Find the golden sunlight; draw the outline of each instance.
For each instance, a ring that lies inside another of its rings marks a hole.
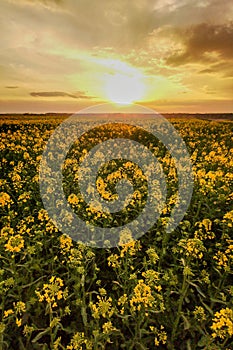
[[[106,76],[105,87],[105,93],[107,98],[112,102],[119,104],[129,104],[136,101],[141,99],[143,97],[145,90],[145,86],[140,76],[135,75],[135,76],[118,73],[114,73],[116,74]]]

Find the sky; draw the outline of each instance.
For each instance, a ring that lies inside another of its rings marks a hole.
[[[227,0],[71,0],[1,0],[0,23],[1,41],[0,60],[0,113],[78,112],[85,107],[107,102],[122,103],[136,103],[160,112],[215,113],[233,112],[233,1]]]

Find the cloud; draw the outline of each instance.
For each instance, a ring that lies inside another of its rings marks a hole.
[[[215,74],[217,73],[224,77],[229,78],[233,78],[233,73],[232,60],[229,59],[224,61],[215,63],[209,66],[211,67],[204,69],[203,69],[198,72],[200,74]]]
[[[50,91],[48,92],[31,92],[30,95],[34,97],[68,97],[76,99],[91,99],[95,98],[93,96],[89,96],[87,95],[83,92],[78,92],[75,94],[71,94],[66,92],[58,91]]]
[[[231,59],[233,54],[233,22],[223,25],[216,25],[204,23],[184,29],[177,29],[176,32],[180,40],[182,41],[185,48],[183,52],[173,54],[169,56],[167,60],[167,64],[178,66],[183,64],[195,62],[215,62],[220,59]]]
[[[32,6],[37,7],[37,8],[41,6],[48,10],[53,11],[59,10],[60,7],[64,1],[62,0],[25,0],[21,0],[20,2],[16,0],[7,0],[9,3],[18,4],[21,6]]]
[[[109,74],[109,66],[101,64],[105,58],[122,61],[140,70],[145,76],[145,81],[151,92],[152,97],[157,95],[171,98],[171,85],[174,93],[182,91],[192,91],[182,95],[184,99],[200,98],[209,94],[210,89],[217,92],[219,98],[228,97],[230,93],[229,85],[232,74],[232,23],[231,23],[233,4],[228,0],[143,0],[128,1],[124,0],[99,0],[96,6],[89,0],[1,0],[0,31],[5,34],[1,37],[0,72],[2,83],[1,96],[6,99],[25,100],[25,93],[29,95],[26,100],[36,106],[42,103],[56,109],[56,105],[86,105],[95,103],[99,99],[104,99],[104,84],[105,74]],[[163,78],[165,82],[162,91],[160,82]],[[208,83],[209,89],[201,89]],[[18,90],[14,90],[13,86],[19,86]]]
[[[215,70],[212,68],[206,68],[208,69],[204,69],[198,72],[201,74],[208,74],[215,73]]]
[[[13,89],[20,88],[18,86],[5,86],[6,89]]]
[[[20,0],[4,0],[2,7],[2,32],[7,33],[2,40],[6,47],[14,47],[31,45],[35,48],[49,49],[60,46],[64,52],[69,48],[75,50],[92,49],[96,46],[105,47],[111,46],[115,52],[122,53],[128,52],[132,49],[139,49],[143,48],[149,35],[155,30],[168,25],[181,28],[191,24],[196,25],[202,22],[219,23],[225,23],[230,15],[232,6],[230,0],[198,0],[194,2],[190,0],[140,0],[130,1],[120,0],[116,1],[100,0],[97,6],[93,6],[93,2],[85,0]],[[9,22],[9,18],[15,18],[15,20]]]

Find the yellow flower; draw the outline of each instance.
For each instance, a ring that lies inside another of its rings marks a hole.
[[[127,294],[125,294],[121,296],[118,300],[118,304],[119,306],[122,305],[122,306],[120,310],[120,314],[124,314],[125,308],[125,304],[127,303],[128,299],[128,298]]]
[[[127,298],[127,294],[125,294],[121,296],[118,300],[118,305],[123,305],[127,302],[128,296]]]
[[[154,286],[157,282],[158,280],[159,282],[159,273],[153,270],[150,269],[142,273],[142,275],[145,279],[146,283],[151,286]]]
[[[138,283],[134,289],[134,293],[131,299],[130,300],[130,305],[133,311],[137,310],[140,311],[142,305],[146,308],[151,307],[153,306],[154,298],[152,295],[151,287],[150,286],[145,284],[143,280],[139,280]]]
[[[101,316],[105,318],[110,318],[113,314],[115,310],[112,305],[112,299],[111,297],[107,298],[107,296],[99,296],[98,294],[97,298],[98,300],[96,304],[92,302],[91,301],[90,306],[92,310],[92,314],[95,319],[99,319],[100,317]]]
[[[12,304],[14,305],[14,309],[17,314],[20,314],[26,311],[26,304],[24,302],[20,301],[19,302]]]
[[[232,228],[233,226],[233,210],[225,214],[223,218],[223,222],[227,224],[228,227]]]
[[[61,320],[59,317],[54,317],[51,321],[49,327],[52,329],[58,325]]]
[[[105,322],[102,327],[103,331],[104,334],[108,334],[111,333],[111,332],[116,330],[117,329],[113,326],[111,321],[107,321],[109,322]]]
[[[141,249],[141,245],[139,241],[133,240],[131,231],[128,229],[123,229],[120,234],[119,246],[122,247],[120,253],[120,257],[125,257],[123,256],[127,253],[131,256],[136,255],[137,252]]]
[[[70,344],[66,347],[66,350],[81,350],[85,348],[85,350],[91,350],[93,349],[93,345],[92,341],[86,338],[84,332],[78,332],[76,333],[75,333],[71,340]],[[93,332],[94,334],[94,331]]]
[[[199,321],[203,321],[206,320],[206,316],[204,308],[201,306],[196,306],[194,312],[193,310],[194,318]]]
[[[0,192],[0,207],[2,207],[7,206],[9,209],[10,205],[10,204],[14,203],[13,202],[10,196],[10,195],[5,192]]]
[[[154,342],[155,346],[159,346],[161,342],[161,344],[164,344],[162,345],[166,344],[167,338],[167,334],[164,330],[164,328],[161,324],[160,329],[160,330],[157,328],[153,326],[150,326],[150,330],[155,334]]]
[[[41,221],[47,221],[49,220],[49,216],[46,210],[42,209],[38,212],[38,219]]]
[[[148,256],[151,263],[152,264],[156,264],[159,259],[159,257],[154,248],[150,247],[152,248],[147,249],[146,253],[147,253]]]
[[[22,324],[22,319],[16,318],[16,322],[15,320],[17,326],[20,327]]]
[[[225,252],[218,251],[214,256],[213,259],[217,261],[218,267],[223,268],[226,270],[230,268],[231,261],[233,260],[233,247],[232,240],[227,240],[227,241],[229,244],[225,251]]]
[[[76,196],[78,195],[76,195],[72,193],[72,194],[69,195],[68,199],[68,203],[69,203],[74,206],[77,206],[79,203],[79,198]]]
[[[8,241],[5,245],[6,250],[10,252],[20,252],[20,251],[24,246],[24,240],[22,236],[18,234],[14,236],[11,236]]]
[[[71,247],[73,246],[72,241],[72,239],[68,236],[64,234],[62,236],[61,235],[59,239],[60,241],[60,246],[62,254],[63,254],[70,251]]]
[[[103,296],[107,294],[106,290],[103,288],[99,288],[99,292],[101,296]]]
[[[13,228],[9,226],[6,226],[1,229],[0,237],[6,239],[7,239],[9,235],[13,235],[14,234],[14,230]]]
[[[64,284],[62,279],[58,277],[52,276],[49,281],[51,283],[47,284],[44,284],[43,287],[42,291],[37,291],[35,292],[38,297],[39,301],[40,302],[45,301],[50,304],[51,304],[52,307],[57,307],[57,301],[63,299],[61,298],[66,299],[68,292],[67,288],[65,288],[65,290],[60,289],[62,288]]]
[[[23,330],[23,334],[27,336],[29,335],[35,330],[33,326],[31,326],[25,325]]]
[[[186,256],[188,256],[200,259],[203,257],[203,252],[207,250],[206,249],[202,241],[196,238],[191,239],[191,238],[189,239],[181,239],[179,243],[178,244],[181,248],[181,252],[184,252]]]
[[[212,324],[211,328],[214,332],[213,331],[212,336],[213,338],[218,337],[222,339],[226,338],[233,335],[233,310],[229,308],[224,308],[226,309],[221,309],[220,311],[215,313],[213,320],[213,324]]]
[[[197,223],[195,226],[198,226],[199,229],[193,233],[195,238],[200,240],[207,239],[213,239],[215,238],[215,234],[211,231],[212,225],[212,221],[209,219],[203,219],[202,221]]]
[[[18,197],[18,201],[24,203],[25,203],[31,198],[31,194],[28,192],[26,192],[22,194]]]
[[[59,350],[61,347],[61,337],[59,337],[54,341],[53,346],[53,350]]]
[[[11,309],[7,309],[9,310],[4,311],[4,318],[6,318],[10,315],[14,314],[14,311]]]

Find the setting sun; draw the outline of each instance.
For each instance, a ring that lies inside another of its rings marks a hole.
[[[106,91],[106,95],[109,100],[115,103],[122,104],[129,104],[142,98],[144,94],[145,87],[143,82],[141,81],[139,77],[135,76],[129,76],[122,74],[116,74],[107,76],[105,87]]]

